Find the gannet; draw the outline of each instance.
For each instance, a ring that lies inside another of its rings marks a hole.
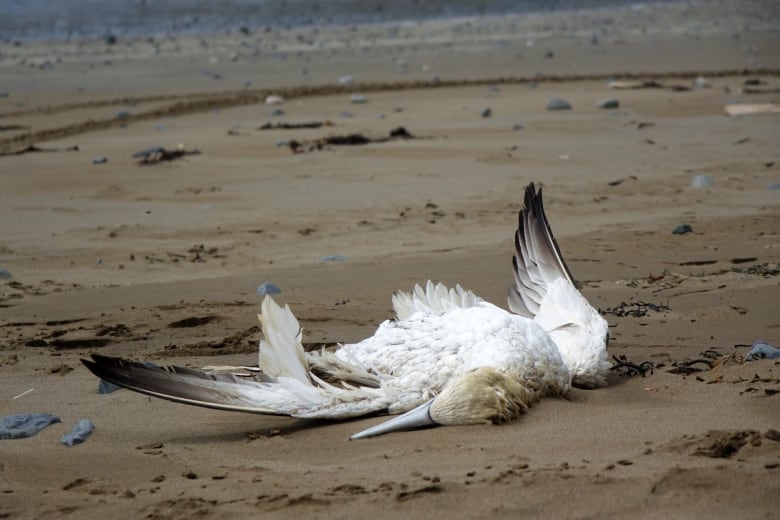
[[[435,426],[500,423],[515,419],[536,401],[546,396],[565,396],[572,386],[591,388],[604,386],[610,366],[607,356],[608,324],[580,293],[565,262],[545,216],[541,188],[528,184],[514,239],[513,281],[508,290],[508,311],[486,301],[458,285],[452,288],[431,281],[408,292],[397,292],[391,297],[396,318],[382,322],[373,335],[357,343],[340,345],[336,351],[303,352],[301,327],[289,307],[277,304],[269,295],[262,300],[258,317],[262,326],[258,369],[234,367],[228,373],[171,366],[159,367],[95,354],[83,363],[99,378],[135,391],[176,402],[218,409],[301,418],[339,420],[384,413],[398,416],[351,436],[355,439],[396,431]]]

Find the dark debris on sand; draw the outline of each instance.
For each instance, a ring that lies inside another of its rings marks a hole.
[[[339,135],[334,135],[310,141],[304,141],[290,140],[288,145],[293,153],[297,154],[323,150],[333,146],[347,146],[364,145],[374,143],[383,143],[400,139],[407,140],[416,138],[402,126],[396,128],[389,132],[388,137],[380,138],[371,138],[359,133]]]
[[[623,376],[633,377],[639,375],[644,377],[649,373],[651,376],[655,367],[651,361],[645,361],[637,364],[629,361],[625,355],[618,356],[613,356],[613,366],[609,369]]]
[[[155,146],[140,151],[133,154],[133,158],[139,159],[139,164],[144,165],[151,165],[163,162],[168,162],[176,160],[188,155],[197,155],[201,153],[199,150],[187,150],[181,149],[173,150],[169,150],[163,147]]]
[[[669,306],[664,304],[657,304],[641,301],[636,302],[622,302],[617,306],[613,308],[608,308],[604,310],[599,310],[600,314],[605,315],[609,314],[619,317],[643,317],[648,315],[650,311],[657,313],[666,312],[671,310]]]

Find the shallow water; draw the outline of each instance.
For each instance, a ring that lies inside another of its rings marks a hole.
[[[465,0],[225,0],[218,2],[205,0],[0,0],[0,39],[8,40],[101,37],[108,35],[155,35],[167,33],[233,31],[256,32],[280,27],[381,22],[417,21],[438,18],[559,11],[636,5],[648,3],[634,0],[506,0],[489,1]]]

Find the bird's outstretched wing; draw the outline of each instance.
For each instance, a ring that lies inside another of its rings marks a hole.
[[[532,319],[538,314],[542,300],[553,282],[562,278],[576,288],[576,284],[562,255],[549,225],[544,211],[541,188],[537,191],[533,183],[529,183],[525,191],[524,208],[520,211],[518,226],[515,236],[515,254],[513,258],[513,271],[515,283],[508,288],[508,306],[512,312]]]
[[[112,357],[93,355],[91,360],[82,360],[86,367],[101,379],[138,392],[181,403],[219,409],[262,414],[285,415],[302,418],[343,418],[359,416],[387,409],[394,397],[391,392],[379,389],[380,382],[363,368],[328,356],[311,368],[300,343],[300,331],[297,321],[287,306],[279,307],[269,296],[262,303],[262,322],[265,339],[261,344],[261,372],[246,375],[209,373],[176,366],[156,367]],[[328,382],[317,374],[330,376]],[[333,377],[334,372],[345,377],[339,378]],[[363,380],[367,385],[354,384]]]

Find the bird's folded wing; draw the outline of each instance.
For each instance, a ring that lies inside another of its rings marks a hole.
[[[508,304],[511,312],[533,319],[539,311],[539,307],[550,286],[557,280],[562,278],[572,285],[577,286],[565,262],[551,230],[544,211],[541,187],[537,192],[533,182],[526,189],[525,194],[524,207],[519,214],[518,228],[515,234],[515,253],[513,260],[515,283],[508,288]]]

